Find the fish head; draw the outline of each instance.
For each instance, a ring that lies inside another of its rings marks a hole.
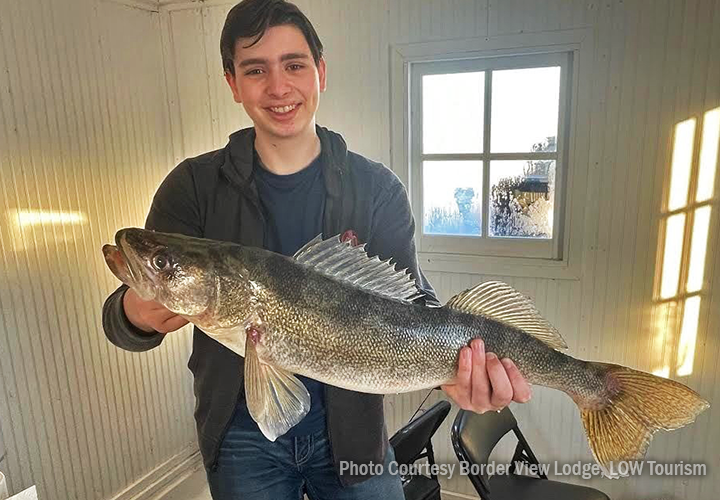
[[[115,238],[116,245],[104,245],[103,252],[107,265],[116,277],[136,291],[142,300],[155,300],[171,311],[183,316],[197,316],[203,314],[216,300],[216,271],[212,256],[213,244],[201,239],[134,228],[126,228],[117,232]]]

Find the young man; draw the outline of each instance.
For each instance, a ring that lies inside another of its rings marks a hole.
[[[352,230],[361,242],[366,242],[369,253],[395,259],[400,268],[408,268],[426,294],[424,304],[438,303],[433,290],[418,267],[413,238],[414,224],[406,192],[396,175],[382,165],[349,151],[341,136],[315,124],[320,93],[326,89],[326,69],[322,45],[311,23],[294,5],[281,0],[245,0],[229,11],[220,42],[226,79],[236,102],[242,104],[255,126],[232,134],[225,148],[183,161],[169,174],[156,193],[146,224],[148,228],[257,246],[290,255],[320,232],[327,237]],[[189,366],[195,377],[197,431],[211,491],[214,499],[300,499],[304,490],[312,499],[403,499],[399,477],[388,474],[369,476],[340,474],[340,462],[387,464],[393,459],[384,424],[382,396],[352,392],[300,377],[311,393],[311,412],[297,425],[274,442],[268,442],[250,416],[243,398],[243,359],[195,329]],[[461,407],[481,412],[505,407],[511,400],[527,401],[531,390],[512,363],[484,353],[481,340],[461,352],[457,381],[442,388]],[[145,302],[123,285],[105,302],[103,317],[107,338],[120,347],[137,352],[159,346],[164,336],[188,323],[155,302]]]

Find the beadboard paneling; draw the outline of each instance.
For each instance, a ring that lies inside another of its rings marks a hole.
[[[188,332],[170,336],[158,350],[138,356],[113,347],[102,334],[100,313],[103,300],[118,283],[106,268],[100,249],[121,226],[142,225],[154,190],[172,165],[173,155],[158,14],[114,3],[79,0],[61,2],[32,0],[0,3],[0,165],[3,171],[0,192],[1,231],[0,296],[0,429],[8,457],[0,466],[7,475],[12,493],[38,483],[40,499],[107,499],[194,441],[193,398],[186,363],[189,346]]]

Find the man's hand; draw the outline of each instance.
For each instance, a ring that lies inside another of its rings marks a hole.
[[[523,403],[528,401],[532,395],[530,387],[513,362],[508,357],[501,360],[493,353],[485,353],[484,342],[480,339],[476,339],[471,342],[471,347],[464,347],[460,352],[458,372],[454,381],[441,387],[445,393],[463,409],[479,413],[483,413],[490,410],[498,411],[504,408],[512,401]]]
[[[123,300],[123,306],[127,317],[130,322],[139,329],[145,332],[150,333],[154,332],[165,333],[175,331],[188,324],[188,320],[170,311],[159,303],[155,301],[145,301],[140,298],[134,290],[130,288],[125,292]]]

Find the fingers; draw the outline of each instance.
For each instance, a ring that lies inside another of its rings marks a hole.
[[[471,383],[472,361],[472,354],[471,349],[467,347],[463,347],[459,353],[457,374],[454,380],[450,383],[441,386],[441,388],[457,405],[464,409],[468,409],[471,405]]]
[[[488,376],[485,348],[484,342],[480,339],[476,339],[471,342],[471,346],[473,351],[471,404],[472,402],[472,408],[476,411],[483,412],[492,409],[490,400],[492,390]]]
[[[156,331],[160,333],[167,333],[175,331],[189,323],[186,319],[174,313],[163,306],[155,302],[152,303],[148,303],[148,306],[143,315],[144,320]]]
[[[472,354],[470,349],[466,347],[461,349],[459,362],[459,366],[456,379],[456,384],[459,388],[470,389],[472,369]]]
[[[123,303],[126,315],[129,321],[138,328],[146,332],[151,333],[154,331],[162,333],[168,333],[177,330],[187,324],[187,320],[179,316],[166,308],[161,304],[155,301],[145,301],[141,299],[133,289],[129,289],[125,294]]]
[[[175,331],[189,323],[189,321],[182,317],[177,315],[173,315],[173,316],[164,321],[160,324],[156,330],[161,333],[167,333]]]
[[[501,360],[506,372],[512,386],[513,395],[512,400],[519,403],[524,403],[530,400],[531,396],[531,388],[514,363],[509,358],[505,358]]]
[[[156,303],[160,307],[158,307],[151,303],[144,312],[145,318],[154,325],[158,326],[173,318],[177,316],[176,314],[162,306]]]
[[[136,328],[148,333],[152,333],[154,329],[147,321],[145,318],[145,313],[148,308],[148,303],[142,300],[132,288],[130,288],[123,294],[123,306],[126,317]]]
[[[455,403],[463,409],[481,413],[492,410],[498,411],[505,407],[512,401],[523,403],[528,401],[531,396],[531,388],[514,363],[508,357],[501,360],[493,353],[486,353],[484,343],[481,339],[476,339],[471,342],[471,348],[465,347],[460,351],[457,375],[452,383],[441,387]]]
[[[507,406],[513,400],[513,389],[504,366],[502,364],[498,358],[494,353],[488,353],[487,358],[487,373],[492,389],[490,397],[490,405],[495,409],[501,409]]]

